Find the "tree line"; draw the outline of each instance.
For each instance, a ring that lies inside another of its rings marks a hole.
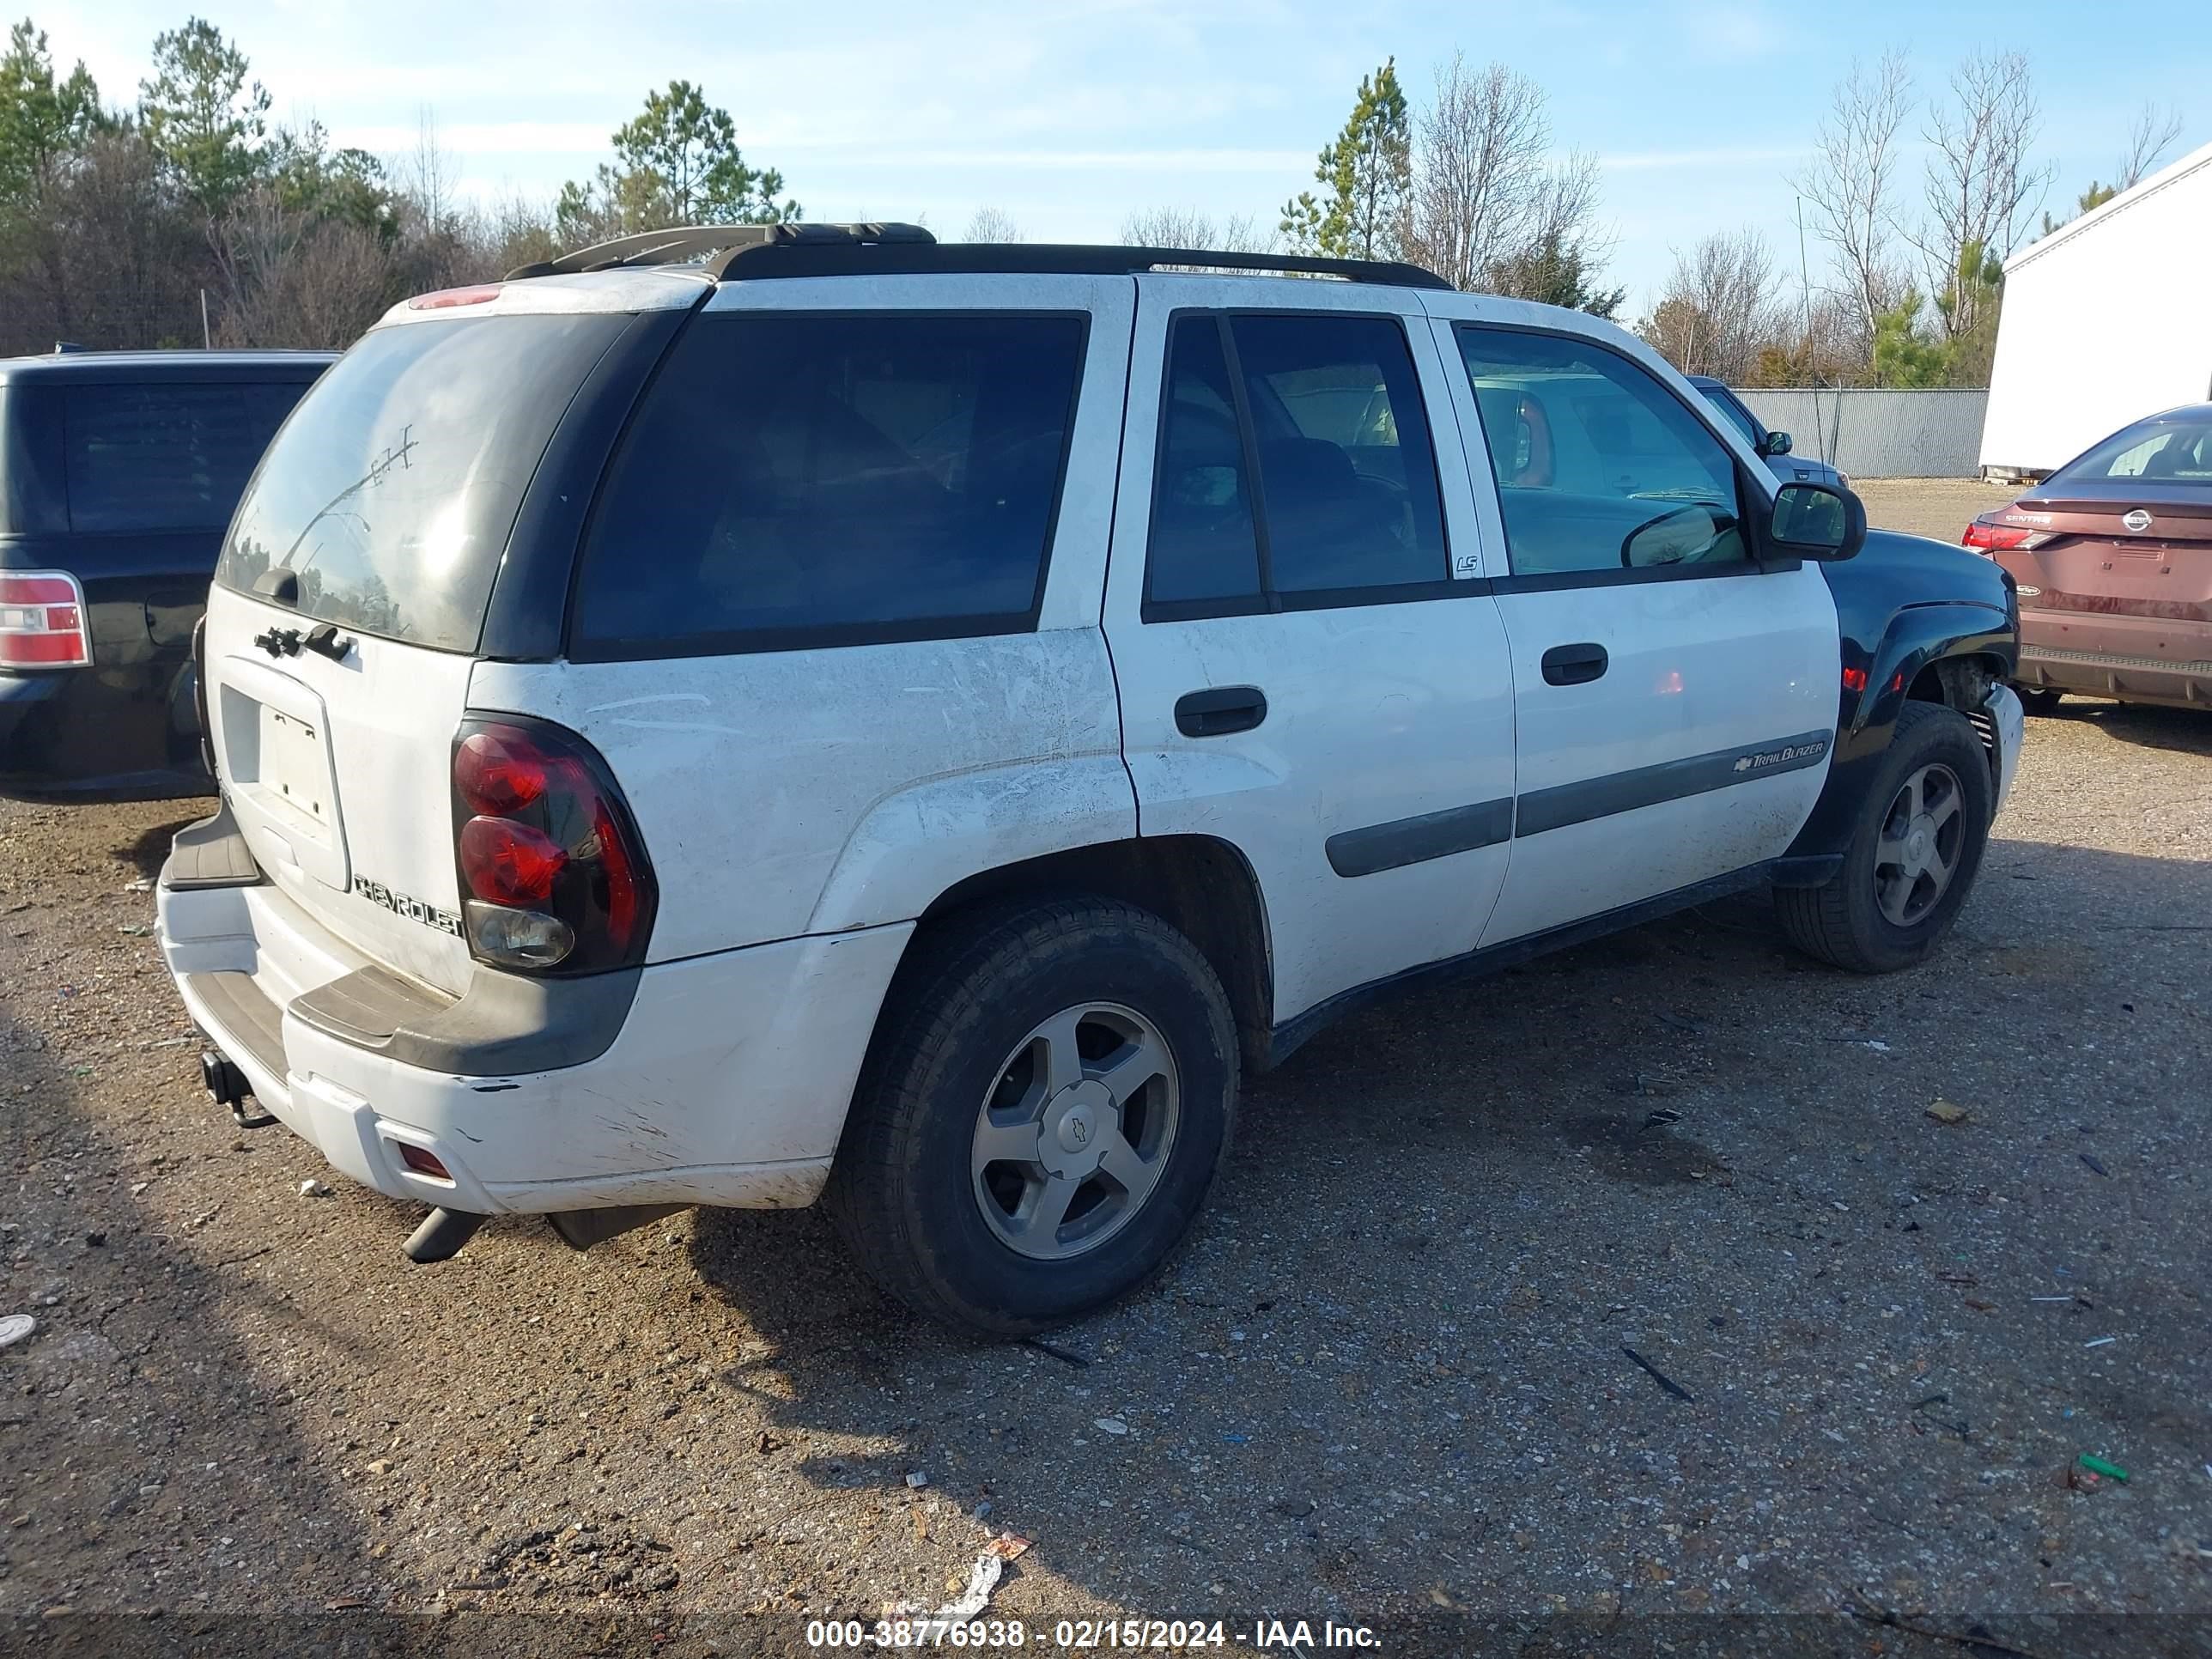
[[[0,65],[0,355],[46,350],[64,341],[94,347],[272,346],[343,348],[405,295],[475,281],[633,230],[676,223],[765,222],[800,216],[778,171],[747,164],[729,114],[681,79],[648,95],[640,113],[610,136],[612,160],[547,202],[465,202],[427,114],[415,153],[395,161],[333,144],[320,123],[280,124],[245,52],[205,20],[194,17],[154,40],[149,73],[129,104],[109,100],[82,64],[60,73],[46,34],[27,19],[12,27]]]
[[[1987,386],[2002,301],[2004,262],[2031,240],[2059,227],[2043,206],[2056,167],[2034,155],[2043,121],[2028,59],[2018,51],[1980,52],[1960,61],[1935,97],[1920,101],[1905,52],[1893,47],[1871,64],[1855,59],[1834,88],[1809,158],[1793,177],[1807,253],[1794,280],[1757,228],[1716,232],[1676,254],[1673,270],[1639,331],[1686,372],[1714,374],[1738,385]],[[2076,202],[2076,213],[2090,211],[2154,170],[2182,130],[2179,115],[2147,106],[2136,117],[2110,185],[2094,181]],[[1910,175],[1907,149],[1916,131],[1924,152],[1917,182]]]
[[[107,348],[215,344],[343,347],[404,295],[475,281],[628,232],[671,224],[775,222],[802,216],[781,172],[746,161],[731,116],[689,81],[672,81],[610,136],[611,159],[546,202],[464,200],[427,113],[414,154],[391,159],[333,144],[320,123],[279,124],[243,50],[196,16],[154,40],[149,70],[128,105],[106,100],[82,62],[64,75],[32,21],[15,25],[0,62],[0,354],[45,349],[62,340]],[[1836,87],[1807,162],[1794,177],[1807,255],[1794,275],[1756,228],[1717,232],[1681,250],[1637,330],[1680,368],[1743,384],[1985,385],[2002,295],[2002,263],[2033,234],[2057,228],[2042,205],[2056,169],[2033,154],[2042,119],[2027,58],[2014,51],[1970,56],[1923,104],[1901,49],[1853,64]],[[1391,58],[1361,80],[1344,125],[1318,155],[1313,185],[1286,201],[1272,225],[1164,206],[1131,214],[1120,230],[1129,245],[1411,260],[1470,289],[1619,318],[1626,291],[1603,280],[1612,252],[1595,156],[1556,145],[1544,88],[1509,65],[1453,58],[1437,69],[1425,101],[1409,100]],[[2086,212],[2154,169],[2179,132],[2179,117],[2144,109],[2108,184],[2093,183],[2076,207]],[[988,206],[966,225],[966,240],[1018,242],[1021,227]],[[1907,161],[1914,131],[1924,143],[1917,191]]]

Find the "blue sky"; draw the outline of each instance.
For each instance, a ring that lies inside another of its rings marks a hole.
[[[1311,0],[840,0],[835,4],[612,5],[574,1],[199,0],[207,15],[248,52],[282,118],[319,117],[340,141],[385,153],[411,148],[418,111],[429,109],[471,195],[546,194],[606,156],[605,137],[655,85],[684,76],[733,113],[748,160],[780,167],[810,218],[926,217],[941,235],[956,234],[983,204],[1004,210],[1032,240],[1111,240],[1129,210],[1170,204],[1273,222],[1279,204],[1310,182],[1315,153],[1343,122],[1359,76],[1390,53],[1416,99],[1455,48],[1477,64],[1498,58],[1549,91],[1557,142],[1601,157],[1606,220],[1617,238],[1612,270],[1639,312],[1680,247],[1714,229],[1757,225],[1796,267],[1790,173],[1802,163],[1833,83],[1852,54],[1907,48],[1923,96],[1938,92],[1954,60],[1975,48],[2019,46],[2031,55],[2046,114],[2040,153],[2057,166],[2054,206],[2111,171],[2135,109],[2147,98],[2179,110],[2186,124],[2173,155],[2212,141],[2212,15],[2199,0],[2093,5],[2056,0],[1780,6],[1663,0],[1643,3],[1313,3]],[[85,58],[112,101],[133,98],[154,33],[181,20],[184,4],[74,0],[33,13],[63,59]]]

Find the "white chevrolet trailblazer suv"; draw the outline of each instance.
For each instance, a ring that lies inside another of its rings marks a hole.
[[[159,884],[160,937],[221,1102],[283,1121],[351,1178],[434,1211],[407,1246],[417,1261],[450,1256],[487,1216],[541,1212],[580,1246],[678,1206],[831,1206],[860,1262],[915,1308],[975,1329],[1026,1333],[1091,1310],[1155,1271],[1189,1228],[1228,1146],[1240,1081],[1381,990],[1496,968],[1762,880],[1796,943],[1840,968],[1889,971],[1925,958],[1966,901],[2020,750],[2015,599],[2001,569],[1938,544],[1872,532],[1847,490],[1776,480],[1734,426],[1635,337],[1582,313],[1461,293],[1415,267],[1176,250],[941,245],[912,227],[693,228],[636,237],[398,307],[320,379],[275,439],[229,526],[199,649],[220,811],[181,833]]]

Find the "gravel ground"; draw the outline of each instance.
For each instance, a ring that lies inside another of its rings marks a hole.
[[[453,1263],[410,1269],[397,1248],[416,1214],[342,1182],[281,1128],[242,1134],[197,1092],[193,1039],[157,959],[147,882],[191,804],[67,811],[0,804],[0,1121],[12,1170],[0,1211],[0,1312],[33,1313],[38,1332],[0,1355],[0,1613],[9,1636],[106,1654],[156,1636],[175,1651],[275,1650],[280,1631],[335,1653],[402,1611],[477,1653],[802,1651],[805,1619],[950,1602],[995,1536],[1026,1538],[989,1604],[1048,1641],[1060,1618],[1217,1618],[1238,1652],[1274,1618],[1374,1626],[1391,1652],[1468,1653],[1492,1620],[1518,1631],[1505,1651],[1619,1651],[1662,1629],[1682,1652],[1718,1632],[1789,1632],[1790,1651],[1993,1653],[1948,1640],[1979,1626],[2033,1656],[2201,1642],[2212,1607],[2212,1190],[2202,1148],[2212,1046],[2204,962],[2212,922],[2212,720],[2084,702],[2032,725],[2023,773],[1956,934],[1932,966],[1881,981],[1821,970],[1785,950],[1760,899],[1715,907],[1338,1026],[1249,1091],[1239,1147],[1190,1250],[1151,1291],[1042,1346],[982,1346],[917,1325],[870,1290],[812,1214],[686,1213],[580,1256],[526,1222],[495,1223]],[[2002,491],[1921,483],[1867,489],[1875,519],[1947,535]],[[1621,1618],[1653,1613],[1829,1614],[1802,1626]],[[2081,1481],[2081,1453],[2124,1465],[2130,1480]],[[2156,1613],[2201,1622],[2104,1626],[2082,1615]],[[1571,1629],[1586,1646],[1524,1645]]]

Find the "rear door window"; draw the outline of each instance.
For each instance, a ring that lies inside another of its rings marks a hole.
[[[264,449],[304,389],[295,383],[101,384],[71,386],[64,391],[64,466],[71,528],[77,533],[155,533],[222,529]]]
[[[1401,324],[1390,317],[1325,314],[1240,314],[1193,312],[1177,317],[1171,326],[1147,562],[1146,617],[1164,620],[1284,608],[1319,608],[1448,592],[1449,573],[1435,453],[1412,356]]]
[[[630,319],[618,315],[547,314],[443,319],[374,329],[322,376],[276,441],[241,505],[216,576],[222,585],[247,592],[273,567],[296,574],[300,614],[383,637],[450,651],[472,652],[480,636],[490,589],[524,495],[553,433],[583,380]]]
[[[1084,357],[1085,319],[1062,314],[890,312],[826,315],[779,312],[706,314],[674,347],[625,437],[592,514],[571,623],[571,654],[582,658],[704,653],[1022,631],[1035,626]]]

